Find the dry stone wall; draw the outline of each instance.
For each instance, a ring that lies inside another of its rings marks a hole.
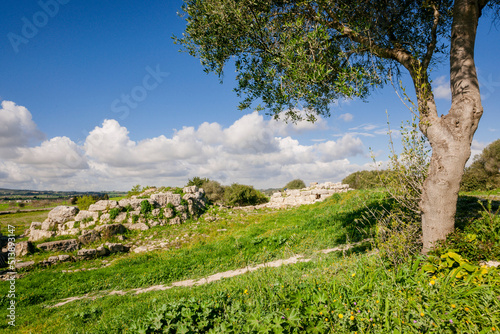
[[[280,208],[292,206],[297,206],[307,204],[311,204],[322,201],[334,194],[344,192],[351,190],[347,184],[327,182],[322,184],[315,183],[311,183],[309,187],[298,190],[286,190],[282,192],[277,192],[272,195],[270,201],[263,206],[273,208]]]

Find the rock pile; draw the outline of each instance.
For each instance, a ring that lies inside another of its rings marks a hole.
[[[208,202],[203,189],[192,186],[183,188],[182,194],[171,192],[155,192],[150,189],[145,193],[131,198],[118,201],[110,200],[102,200],[90,205],[89,209],[79,211],[77,207],[59,206],[49,212],[48,217],[43,223],[33,222],[30,227],[24,234],[29,237],[29,241],[37,241],[56,236],[81,234],[77,240],[82,244],[88,244],[100,239],[123,233],[128,229],[133,230],[146,230],[156,225],[179,224],[190,218],[199,216],[205,209]]]
[[[351,190],[347,184],[327,182],[321,184],[315,183],[311,183],[309,187],[298,190],[286,190],[283,192],[277,192],[273,194],[269,202],[265,204],[265,207],[274,208],[281,208],[291,206],[297,206],[307,204],[312,204],[318,202],[323,201],[330,196],[336,193],[347,192],[345,191]]]

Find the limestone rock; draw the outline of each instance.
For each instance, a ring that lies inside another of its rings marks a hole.
[[[101,235],[98,231],[94,230],[85,230],[78,238],[78,239],[82,244],[86,245],[94,242],[100,240],[101,236]]]
[[[42,224],[41,222],[32,222],[30,226],[30,229],[37,229],[41,228]]]
[[[30,234],[29,241],[31,241],[33,242],[41,240],[52,237],[56,235],[56,232],[52,231],[46,231],[42,230],[32,229],[31,231],[30,229]]]
[[[70,220],[74,220],[73,218],[75,217],[78,212],[79,211],[77,207],[63,206],[58,206],[49,212],[48,217],[48,219],[59,224],[62,224]]]
[[[96,249],[80,249],[77,254],[77,257],[80,259],[91,259],[96,258],[98,254]]]
[[[23,241],[16,244],[15,253],[16,257],[19,257],[31,254],[35,251],[35,246],[29,241]]]
[[[100,256],[105,256],[109,255],[110,251],[104,247],[102,246],[100,246],[96,248],[97,254]]]
[[[115,235],[125,233],[127,230],[124,225],[120,224],[106,224],[104,225],[100,225],[95,228],[95,232],[96,231],[100,233],[102,238],[109,238]]]
[[[92,218],[93,221],[96,221],[98,218],[98,212],[94,212],[86,210],[82,210],[75,216],[74,220],[77,221],[82,221],[87,219]]]
[[[167,222],[171,225],[174,225],[181,224],[181,218],[179,217],[175,217],[171,219]]]
[[[57,256],[52,256],[50,257],[46,260],[54,264],[58,262],[59,262],[59,257]]]
[[[73,251],[79,249],[80,245],[78,241],[75,239],[69,239],[65,240],[61,240],[43,243],[39,244],[38,247],[39,248],[45,251]]]
[[[16,270],[19,269],[28,269],[34,266],[35,264],[35,262],[33,261],[29,261],[25,262],[16,262],[15,266]]]
[[[141,231],[148,230],[149,228],[149,226],[144,223],[137,223],[135,224],[129,223],[123,225],[130,230],[143,230]]]
[[[48,218],[42,223],[41,228],[43,230],[48,231],[52,231],[56,230],[59,224],[55,221],[52,220]]]
[[[128,252],[130,249],[131,248],[120,243],[107,243],[104,245],[106,245],[111,253]]]
[[[198,192],[199,188],[196,186],[188,186],[183,188],[183,192],[187,194],[190,193],[194,193]]]
[[[119,203],[117,201],[113,200],[101,200],[91,205],[90,206],[88,210],[89,211],[97,212],[99,211],[103,211],[119,207]]]
[[[116,222],[120,222],[120,223],[126,220],[127,216],[127,213],[125,212],[120,212],[114,220]]]
[[[64,255],[58,255],[59,261],[62,262],[68,262],[73,260],[73,257],[72,256],[63,254]]]

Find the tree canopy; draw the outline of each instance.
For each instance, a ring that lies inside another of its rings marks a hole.
[[[474,57],[474,49],[479,20],[485,10],[492,9],[498,14],[500,0],[355,0],[185,0],[183,9],[187,22],[184,36],[174,39],[192,55],[198,57],[207,72],[215,72],[222,79],[225,66],[231,58],[235,61],[238,84],[235,90],[243,99],[239,108],[250,108],[254,101],[262,102],[268,113],[277,117],[283,113],[293,121],[303,118],[303,110],[307,120],[315,121],[317,115],[329,115],[331,103],[340,98],[365,98],[374,87],[379,87],[405,69],[411,76],[418,106],[419,128],[428,139],[432,149],[432,155],[420,203],[423,236],[424,252],[453,230],[459,186],[466,162],[470,156],[470,146],[483,111]],[[443,117],[439,115],[432,90],[429,74],[432,67],[445,57],[449,54],[450,66],[451,109]]]

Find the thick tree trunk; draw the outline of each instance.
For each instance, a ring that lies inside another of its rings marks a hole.
[[[429,168],[429,172],[424,185],[420,206],[422,211],[422,231],[423,253],[427,253],[432,248],[436,241],[444,240],[448,234],[454,230],[455,217],[459,188],[465,165],[470,155],[470,144],[469,140],[453,140],[454,139],[445,142],[433,143],[432,148],[433,151]]]
[[[454,228],[456,208],[459,188],[465,165],[470,155],[470,148],[474,134],[483,111],[481,104],[478,81],[474,61],[474,48],[477,26],[483,4],[473,0],[457,0],[454,5],[450,53],[450,83],[452,94],[452,105],[448,114],[444,116],[438,117],[434,102],[433,96],[421,88],[421,81],[415,80],[421,116],[420,127],[429,140],[433,151],[427,178],[424,184],[420,206],[422,213],[423,247],[422,253],[426,253],[435,245],[436,241],[443,240]]]

